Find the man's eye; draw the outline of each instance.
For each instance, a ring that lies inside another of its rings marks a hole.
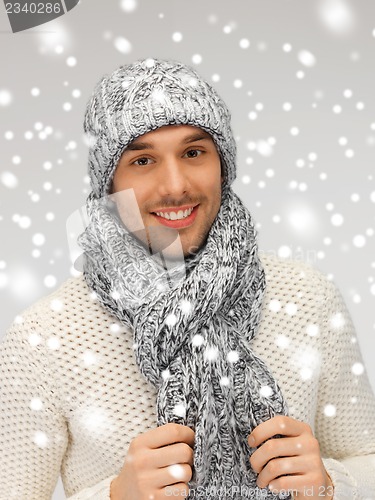
[[[189,150],[186,154],[189,158],[193,158],[198,157],[201,153],[202,155],[202,151],[193,149],[194,150]]]
[[[150,159],[145,157],[141,157],[143,158],[140,158],[134,161],[134,164],[141,166],[145,166],[149,164]]]

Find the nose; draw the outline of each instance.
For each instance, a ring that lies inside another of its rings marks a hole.
[[[158,178],[159,186],[159,194],[162,196],[178,197],[183,195],[190,190],[190,177],[188,169],[190,167],[177,158],[169,158],[161,164],[159,179]]]

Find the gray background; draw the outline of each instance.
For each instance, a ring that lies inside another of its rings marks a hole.
[[[188,0],[137,0],[112,1],[85,0],[63,17],[25,32],[12,35],[3,4],[0,5],[0,44],[1,64],[0,89],[0,338],[16,315],[38,298],[50,292],[72,273],[65,227],[67,217],[82,205],[88,192],[86,169],[87,147],[81,130],[84,107],[95,84],[101,76],[119,65],[143,57],[173,58],[190,64],[214,85],[232,110],[233,128],[239,143],[238,177],[233,187],[252,212],[258,224],[260,249],[268,251],[306,260],[331,277],[341,290],[353,318],[372,385],[375,390],[374,337],[375,273],[375,183],[374,179],[375,125],[374,99],[375,7],[373,0],[328,0],[304,2],[297,0]],[[54,499],[65,498],[59,483]]]

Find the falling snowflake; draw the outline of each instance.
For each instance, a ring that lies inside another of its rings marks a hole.
[[[276,299],[272,299],[269,304],[269,309],[274,312],[276,312],[280,311],[281,307],[281,305],[280,301]]]
[[[196,54],[192,56],[192,62],[195,64],[201,64],[202,60],[202,56],[200,54]]]
[[[240,48],[245,49],[247,49],[250,45],[250,41],[248,39],[244,38],[240,40],[239,44]]]
[[[201,335],[199,334],[197,334],[193,336],[192,342],[193,346],[198,347],[204,344],[204,337]]]
[[[184,418],[186,415],[186,408],[184,404],[181,403],[174,406],[173,413],[178,416]]]
[[[178,319],[176,315],[172,313],[166,317],[165,323],[169,326],[174,326],[177,322]]]
[[[336,226],[337,227],[342,225],[344,221],[344,217],[341,214],[337,213],[333,215],[332,214],[331,221],[332,225]]]
[[[86,350],[82,355],[82,357],[83,361],[86,366],[90,366],[96,364],[97,362],[97,357],[95,353],[89,350]]]
[[[321,0],[320,2],[319,13],[322,21],[327,28],[335,34],[341,35],[349,33],[353,28],[355,24],[354,12],[352,11],[349,3],[345,0]]]
[[[298,53],[298,59],[300,62],[302,64],[307,67],[311,67],[315,66],[316,62],[316,57],[310,52],[306,50],[303,50]]]
[[[181,42],[183,38],[183,35],[179,32],[175,32],[174,34],[173,32],[172,39],[173,41],[179,43],[177,42]]]
[[[56,337],[50,337],[47,341],[47,347],[52,350],[58,350],[60,347],[60,340]]]
[[[44,285],[48,288],[52,288],[56,286],[57,282],[57,280],[55,276],[51,275],[46,275],[43,281]]]
[[[286,259],[291,257],[292,253],[291,247],[284,245],[280,247],[279,248],[277,253],[280,258],[284,258]]]
[[[183,466],[179,464],[172,464],[167,467],[168,471],[173,478],[179,481],[183,481],[185,476],[185,472]]]
[[[10,105],[13,99],[12,95],[10,91],[6,89],[0,89],[0,106],[1,106],[5,107]]]
[[[137,1],[135,0],[121,0],[120,7],[124,12],[129,13],[133,12],[136,10],[137,6]]]
[[[60,312],[63,310],[64,306],[64,305],[62,301],[58,299],[54,299],[50,302],[50,306],[51,310],[55,311],[56,312]]]
[[[34,434],[33,441],[38,447],[43,448],[47,447],[49,443],[49,439],[45,432],[39,431],[38,431]]]
[[[345,319],[342,313],[337,313],[333,315],[330,320],[331,327],[335,329],[339,329],[343,327],[345,324]]]
[[[290,340],[286,335],[282,334],[278,335],[277,336],[275,342],[276,345],[282,349],[286,349],[288,348],[290,344]]]
[[[358,376],[363,374],[365,369],[364,368],[363,364],[359,362],[355,363],[354,363],[352,367],[352,373]]]
[[[237,351],[229,351],[227,355],[227,358],[228,362],[233,363],[237,362],[239,359],[239,355]]]
[[[33,410],[36,411],[40,411],[43,407],[43,403],[40,398],[33,398],[30,402],[30,403],[29,407]]]
[[[353,245],[358,248],[361,248],[365,246],[366,242],[366,238],[362,235],[356,235],[353,239]]]
[[[37,233],[33,235],[32,240],[33,244],[37,246],[41,246],[45,244],[46,239],[44,235],[40,233]]]
[[[272,396],[273,392],[272,388],[266,385],[264,386],[262,386],[259,391],[260,396],[267,398],[271,396]]]
[[[324,408],[324,412],[325,416],[330,417],[334,417],[336,414],[336,407],[332,404],[326,404]]]
[[[0,179],[3,185],[9,189],[15,189],[18,185],[18,179],[14,173],[7,171],[1,173]]]
[[[120,53],[125,54],[129,54],[132,50],[132,44],[126,38],[122,37],[116,37],[114,41],[114,46]]]
[[[34,347],[40,344],[41,340],[41,339],[40,335],[36,334],[37,333],[33,333],[28,336],[28,340],[30,344],[30,345]]]
[[[318,335],[320,330],[319,326],[315,324],[309,324],[306,328],[306,332],[309,336],[314,337]]]
[[[205,349],[204,358],[205,360],[210,361],[214,361],[218,358],[219,352],[218,348],[215,346],[210,346]]]
[[[220,378],[220,382],[219,382],[221,386],[228,386],[230,385],[230,381],[228,377],[224,376]]]

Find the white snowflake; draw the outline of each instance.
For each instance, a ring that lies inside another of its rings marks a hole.
[[[130,13],[136,10],[137,6],[137,1],[135,0],[121,0],[121,2],[120,6],[123,11],[127,13]]]
[[[250,45],[250,41],[248,39],[244,38],[240,40],[239,44],[240,48],[245,49],[247,49]]]
[[[326,404],[324,408],[324,412],[325,416],[330,417],[334,417],[336,414],[336,407],[332,404]]]
[[[209,346],[211,347],[207,347],[204,354],[204,359],[210,361],[214,361],[218,358],[219,352],[218,348],[215,346]]]
[[[18,179],[14,173],[8,171],[4,171],[1,175],[0,179],[3,185],[9,189],[13,189],[17,187],[18,185]]]
[[[47,341],[47,345],[49,349],[53,350],[57,350],[59,349],[61,344],[60,345],[60,340],[56,337],[50,337]]]
[[[179,464],[172,464],[167,467],[168,471],[174,480],[175,479],[181,481],[184,479],[185,473],[183,466]]]
[[[298,59],[300,62],[302,64],[307,67],[311,67],[315,66],[316,62],[316,57],[310,52],[306,50],[303,50],[298,53]]]
[[[178,319],[176,315],[172,313],[166,317],[165,323],[169,326],[174,326],[177,322]]]
[[[58,299],[54,299],[50,302],[50,306],[51,310],[55,311],[56,312],[60,312],[63,310],[64,306],[64,305],[62,301]]]
[[[43,448],[47,447],[49,443],[49,439],[45,432],[40,431],[36,431],[33,438],[33,441],[38,447]]]
[[[272,388],[266,385],[260,388],[259,393],[261,396],[266,398],[271,396],[273,393],[273,392]]]
[[[179,43],[177,42],[181,42],[183,38],[183,35],[179,32],[175,32],[174,34],[173,32],[172,39],[173,41]]]
[[[114,46],[120,53],[125,54],[129,54],[132,50],[132,45],[129,40],[123,37],[116,37],[114,41]]]
[[[0,89],[0,106],[4,106],[2,107],[8,106],[10,105],[13,99],[12,95],[10,91],[6,89]]]
[[[30,402],[30,403],[29,407],[33,410],[36,411],[40,411],[43,407],[43,403],[40,398],[33,398]]]
[[[239,359],[239,355],[237,351],[229,351],[227,355],[227,358],[228,362],[233,363],[237,362]]]
[[[97,363],[97,357],[95,353],[89,350],[86,350],[81,356],[85,365],[88,366],[89,366],[93,365]]]
[[[306,328],[306,332],[309,336],[314,337],[318,335],[320,330],[319,326],[315,324],[309,324]]]
[[[346,0],[327,0],[323,2],[320,2],[319,13],[322,21],[327,28],[335,34],[342,35],[350,32],[353,28],[355,24],[355,20],[354,13]]]
[[[186,408],[184,404],[181,403],[174,406],[173,413],[178,416],[184,418],[186,415]]]
[[[286,313],[292,316],[296,314],[298,309],[298,306],[294,303],[290,302],[285,305],[285,309]]]
[[[204,337],[202,335],[198,334],[197,334],[193,336],[192,342],[193,346],[199,347],[200,346],[204,344]]]
[[[342,328],[345,324],[345,319],[342,313],[340,312],[333,315],[330,320],[331,327],[335,329],[338,329]]]
[[[220,378],[220,385],[223,386],[228,386],[230,385],[230,381],[228,377],[226,376],[224,376]]]
[[[363,374],[365,370],[365,369],[362,363],[358,362],[352,365],[352,372],[354,375],[358,375],[358,376]]]
[[[288,348],[290,344],[290,340],[287,336],[283,334],[278,334],[275,340],[275,344],[282,349],[284,349]]]

